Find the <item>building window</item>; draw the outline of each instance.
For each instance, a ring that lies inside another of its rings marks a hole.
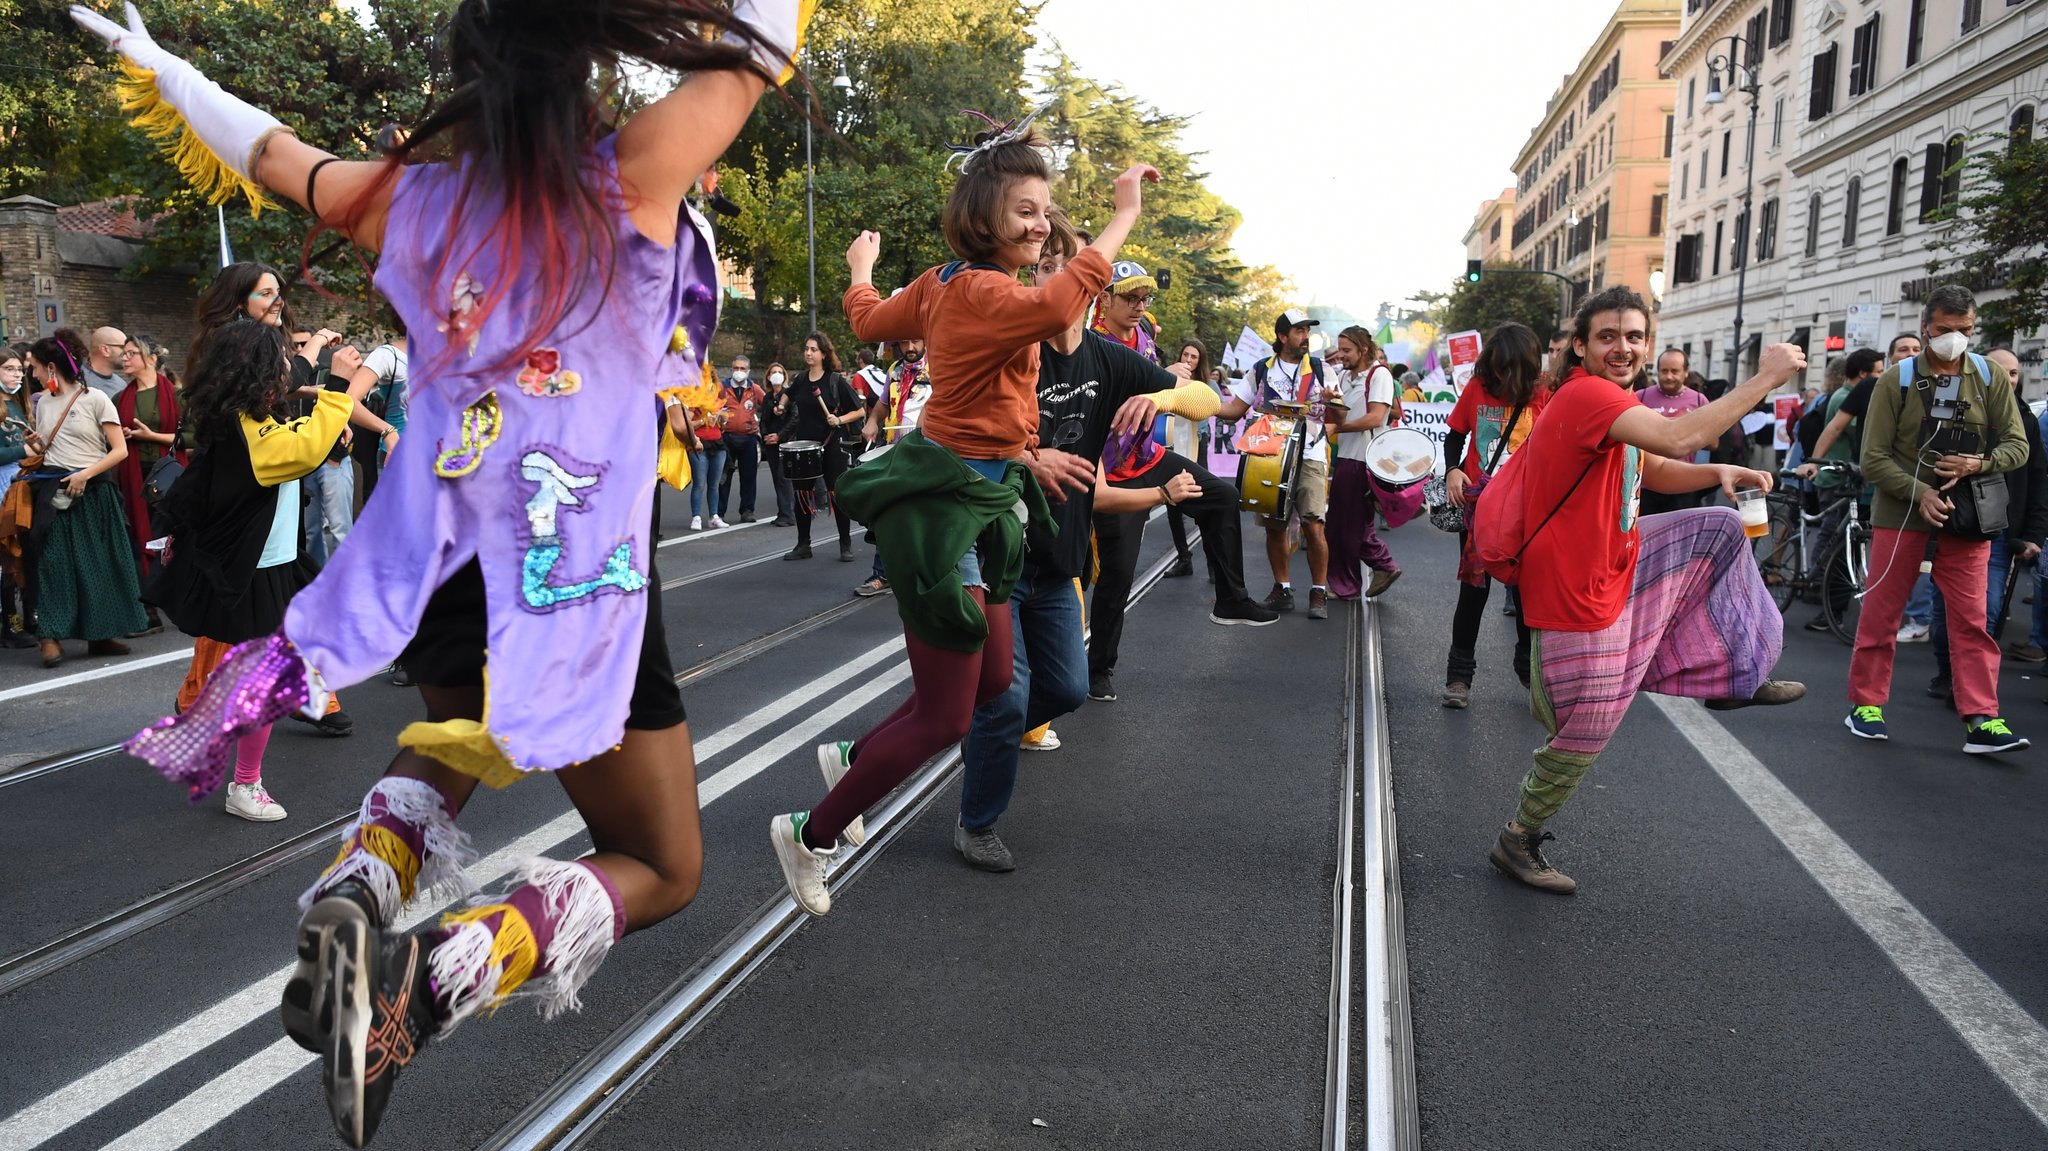
[[[1852,176],[1848,182],[1845,198],[1841,247],[1846,248],[1853,248],[1857,240],[1858,218],[1860,212],[1861,186],[1860,176]]]
[[[1775,99],[1773,108],[1770,145],[1772,150],[1778,150],[1782,145],[1785,100],[1780,96]]]
[[[1697,82],[1697,77],[1688,79],[1687,87],[1686,106],[1685,117],[1688,122],[1693,118],[1695,111],[1695,101]]]
[[[1682,161],[1682,172],[1679,190],[1679,197],[1682,201],[1686,199],[1691,177],[1690,163],[1689,159]]]
[[[1666,114],[1665,121],[1663,156],[1668,159],[1672,156],[1675,132],[1675,116]]]
[[[1664,229],[1664,220],[1667,198],[1666,194],[1655,194],[1651,197],[1650,206],[1650,218],[1648,235],[1655,237],[1662,237]]]
[[[1764,44],[1769,16],[1767,10],[1759,9],[1746,23],[1743,34],[1745,45],[1743,65],[1753,71],[1761,66],[1764,50]]]
[[[1813,193],[1809,199],[1804,252],[1804,256],[1810,259],[1817,256],[1822,210],[1822,196],[1818,193]]]
[[[1860,96],[1876,87],[1877,71],[1879,16],[1874,14],[1865,23],[1856,29],[1853,36],[1852,57],[1848,85],[1849,97]]]
[[[1725,180],[1729,173],[1729,166],[1732,143],[1732,130],[1724,132],[1721,146],[1719,166],[1719,178]]]
[[[1976,29],[1982,21],[1982,0],[1962,0],[1960,7],[1961,15],[1960,32],[1966,34]]]
[[[1839,50],[1839,44],[1833,44],[1813,57],[1809,106],[1809,121],[1819,120],[1831,114],[1834,108],[1834,98]]]
[[[2031,105],[2023,105],[2012,114],[2009,123],[2009,147],[2017,148],[2031,143],[2035,120],[2035,108]]]
[[[1907,157],[1899,157],[1893,164],[1888,192],[1886,226],[1886,236],[1896,236],[1902,232],[1907,192],[1909,161]]]
[[[1501,235],[1502,229],[1502,222],[1500,218],[1496,217],[1493,221],[1489,230],[1488,241],[1489,247],[1497,245]]]
[[[1723,221],[1717,220],[1714,226],[1714,241],[1710,275],[1719,275],[1721,270],[1722,253],[1725,245],[1725,226]]]
[[[1674,254],[1674,283],[1696,283],[1700,278],[1701,255],[1700,251],[1701,235],[1697,233],[1679,235]]]
[[[1924,167],[1920,196],[1919,219],[1923,224],[1936,218],[1942,206],[1942,171],[1945,166],[1946,149],[1941,143],[1928,145],[1924,157]]]
[[[1941,205],[1945,211],[1951,211],[1959,204],[1962,175],[1966,160],[1965,142],[1962,134],[1955,134],[1949,140],[1945,150]]]
[[[1761,262],[1775,258],[1776,239],[1779,210],[1779,202],[1775,197],[1765,201],[1760,212],[1756,244],[1756,259]]]
[[[1927,0],[1911,0],[1908,17],[1907,39],[1905,61],[1907,68],[1917,65],[1921,60],[1926,16]]]
[[[1595,214],[1593,224],[1593,243],[1604,243],[1608,237],[1610,214],[1610,202],[1603,200]]]
[[[1751,233],[1751,211],[1747,207],[1736,215],[1729,251],[1729,270],[1736,270],[1745,267],[1748,261],[1748,239]]]
[[[1794,0],[1772,0],[1770,11],[1770,25],[1768,43],[1774,49],[1790,40],[1793,34]]]

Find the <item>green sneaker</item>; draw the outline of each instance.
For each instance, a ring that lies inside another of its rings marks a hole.
[[[1851,713],[1845,720],[1845,726],[1860,738],[1883,741],[1888,739],[1888,728],[1881,708],[1876,706],[1860,706],[1853,709]]]
[[[2019,751],[2030,747],[2030,741],[2014,733],[2002,718],[1993,717],[1969,728],[1964,749],[1967,754],[1995,754]]]

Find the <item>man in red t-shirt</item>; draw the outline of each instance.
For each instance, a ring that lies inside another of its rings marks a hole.
[[[1734,466],[1688,463],[1776,387],[1804,369],[1804,353],[1791,344],[1766,348],[1758,375],[1716,400],[1673,419],[1641,404],[1632,390],[1649,349],[1649,309],[1633,290],[1616,286],[1591,297],[1577,314],[1564,376],[1514,460],[1520,484],[1480,498],[1522,499],[1526,533],[1520,559],[1521,611],[1533,633],[1532,706],[1550,734],[1522,785],[1518,812],[1499,835],[1489,858],[1502,872],[1540,889],[1569,894],[1577,884],[1548,863],[1540,849],[1544,824],[1566,801],[1614,733],[1638,691],[1706,699],[1711,710],[1791,702],[1805,695],[1804,685],[1767,678],[1781,651],[1782,618],[1757,572],[1738,514],[1728,507],[1697,508],[1641,518],[1638,505],[1643,490],[1674,493],[1716,486],[1732,495],[1738,486],[1770,488],[1771,475]]]

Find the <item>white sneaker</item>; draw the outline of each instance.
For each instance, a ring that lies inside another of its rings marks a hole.
[[[717,529],[729,526],[722,518],[714,514],[708,521],[711,528]]]
[[[831,898],[826,883],[826,868],[835,851],[812,851],[801,842],[801,824],[808,819],[808,811],[775,816],[771,821],[771,839],[790,892],[799,904],[813,915],[822,916],[830,912]]]
[[[1035,742],[1025,740],[1020,743],[1020,749],[1026,751],[1047,751],[1058,750],[1061,746],[1061,742],[1055,731],[1048,728],[1041,739]]]
[[[248,785],[229,783],[225,808],[228,813],[254,822],[273,822],[285,819],[288,812],[272,799],[260,780]]]
[[[689,530],[696,531],[703,529],[703,522],[701,516],[692,516],[689,526]]]
[[[1930,641],[1931,625],[1914,624],[1909,622],[1900,628],[1896,635],[1896,643],[1924,643]]]
[[[817,755],[822,774],[829,790],[837,785],[850,768],[850,757],[852,744],[849,740],[817,745]],[[866,837],[863,817],[857,817],[843,831],[843,837],[851,845],[857,847],[865,843]]]

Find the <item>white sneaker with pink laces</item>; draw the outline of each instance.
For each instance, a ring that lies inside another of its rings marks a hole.
[[[287,815],[286,810],[271,797],[260,780],[250,784],[230,783],[227,790],[226,811],[230,814],[255,822],[271,822],[283,820]]]

